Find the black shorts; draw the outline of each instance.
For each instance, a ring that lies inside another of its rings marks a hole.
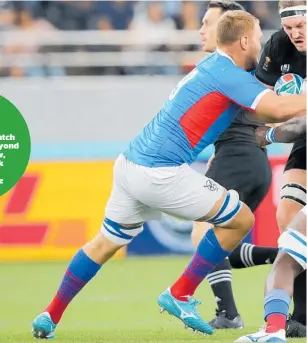
[[[209,169],[206,173],[207,177],[211,178],[220,184],[228,190],[233,189],[238,192],[242,201],[254,212],[266,195],[269,189],[271,183],[272,175],[271,169],[266,152],[255,145],[251,144],[245,144],[241,145],[228,143],[220,146],[215,152],[215,156]]]
[[[304,138],[294,143],[293,147],[289,156],[285,169],[285,171],[293,169],[299,169],[306,170],[306,138]]]

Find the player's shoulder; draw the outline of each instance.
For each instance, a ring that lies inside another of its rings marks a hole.
[[[288,36],[284,30],[285,29],[280,29],[279,31],[275,32],[272,36],[274,41],[277,46],[283,48],[284,43],[285,44],[290,45],[288,44],[292,44]]]
[[[237,66],[231,58],[225,54],[216,51],[197,63],[196,67],[203,73],[211,75],[211,77],[217,80],[222,79],[226,77],[230,77],[234,74],[238,74],[244,73],[243,69]]]
[[[271,38],[269,40],[266,44],[269,48],[270,47],[271,52],[275,53],[276,57],[280,56],[280,53],[285,51],[285,49],[291,45],[291,42],[288,36],[283,29],[280,29],[280,30],[272,34]]]
[[[225,54],[224,53],[215,51],[216,52],[211,53],[203,59],[197,63],[197,67],[204,70],[222,70],[227,68],[227,69],[233,65],[233,63],[229,57]]]

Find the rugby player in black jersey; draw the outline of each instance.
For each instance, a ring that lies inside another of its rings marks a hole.
[[[237,117],[226,132],[220,136],[215,145],[215,156],[206,175],[216,180],[227,189],[234,189],[239,193],[241,198],[248,206],[254,212],[267,193],[271,182],[271,169],[265,149],[258,146],[255,137],[255,129],[265,124],[256,121],[251,113],[243,109],[238,112]],[[232,278],[231,268],[245,268],[274,262],[278,249],[267,247],[259,247],[252,244],[244,243],[237,247],[229,257],[206,277],[211,286],[217,302],[216,317],[209,323],[216,329],[231,329],[243,327],[243,322],[236,306],[231,286]],[[232,1],[210,1],[203,19],[203,24],[200,30],[203,50],[207,52],[213,52],[216,48],[216,32],[217,22],[224,12],[243,9],[241,5]],[[212,225],[205,223],[195,223],[192,235],[193,242],[196,247],[205,232]]]

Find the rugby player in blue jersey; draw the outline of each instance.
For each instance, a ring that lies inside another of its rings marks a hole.
[[[218,50],[198,63],[194,70],[185,77],[171,93],[163,107],[150,123],[131,141],[127,150],[117,158],[114,167],[112,192],[106,207],[104,220],[100,231],[96,237],[77,252],[70,263],[57,292],[50,304],[33,321],[33,336],[40,338],[53,338],[56,327],[69,303],[96,274],[102,266],[122,247],[128,244],[143,230],[142,226],[145,221],[159,218],[162,212],[185,220],[210,222],[213,226],[204,236],[185,271],[174,284],[159,296],[158,304],[193,330],[210,334],[214,332],[209,324],[201,318],[197,310],[198,301],[192,298],[197,287],[214,267],[225,259],[254,225],[254,217],[250,209],[240,200],[237,191],[225,189],[213,180],[194,171],[190,166],[204,148],[215,141],[230,125],[240,107],[244,107],[254,112],[257,117],[265,122],[281,122],[306,113],[305,95],[278,96],[247,72],[255,64],[261,48],[260,40],[262,35],[258,20],[249,13],[242,11],[225,12],[220,19],[217,30]]]
[[[224,133],[220,135],[214,144],[214,158],[209,159],[208,168],[205,175],[214,180],[227,189],[235,189],[239,194],[240,198],[254,213],[265,197],[270,187],[272,176],[271,168],[265,148],[256,142],[255,133],[256,128],[265,124],[257,121],[254,114],[243,108],[239,108],[235,119]],[[258,246],[245,242],[236,247],[231,254],[206,277],[213,291],[217,303],[216,315],[209,323],[215,329],[240,329],[244,326],[243,321],[236,305],[232,289],[232,273],[231,268],[247,268],[264,264],[273,263],[278,252],[278,248]],[[221,0],[208,1],[207,10],[202,21],[202,26],[199,31],[201,38],[203,52],[214,52],[216,48],[216,32],[218,20],[226,11],[243,10],[242,6],[234,1]],[[204,222],[195,222],[192,233],[192,242],[196,248],[207,230],[211,228],[211,224]],[[256,66],[250,72],[255,73]]]

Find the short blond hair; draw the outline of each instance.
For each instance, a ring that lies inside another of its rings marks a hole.
[[[231,44],[235,42],[241,38],[247,31],[252,31],[257,23],[260,21],[254,16],[248,12],[239,10],[234,11],[228,11],[223,14],[218,23],[217,30],[217,41],[218,45],[226,45]]]
[[[286,8],[295,6],[306,5],[306,0],[280,0],[279,3],[279,9],[281,10]]]

